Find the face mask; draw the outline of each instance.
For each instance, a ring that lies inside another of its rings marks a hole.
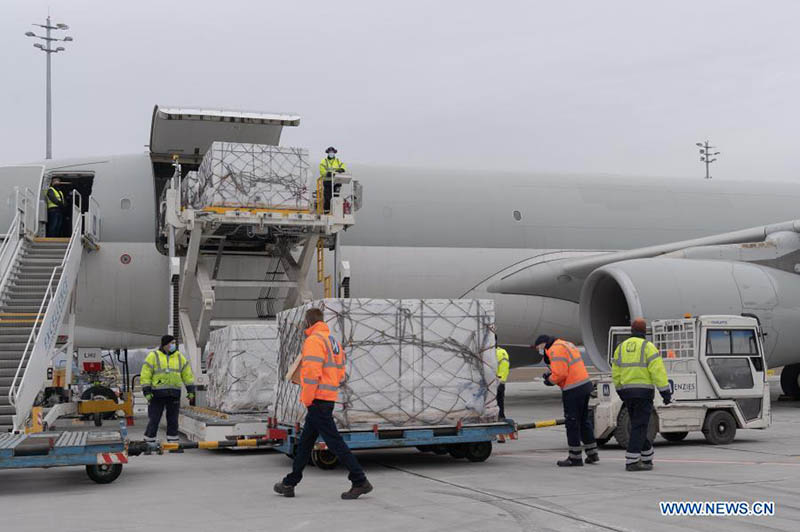
[[[335,154],[333,153],[328,153],[327,157],[329,158],[327,159],[333,159],[335,158]]]
[[[539,347],[538,352],[540,355],[540,356],[544,356],[545,352],[545,350],[544,348],[540,348]]]
[[[171,353],[175,352],[177,349],[177,348],[176,344],[172,343],[168,345],[168,352]]]

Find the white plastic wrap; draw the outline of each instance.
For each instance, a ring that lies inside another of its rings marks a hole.
[[[191,172],[182,180],[184,205],[197,209],[209,207],[236,207],[293,209],[302,210],[311,208],[311,185],[307,150],[301,148],[225,142],[214,142],[204,156],[197,172]]]
[[[281,345],[278,363],[279,381],[275,388],[274,412],[279,422],[289,423],[302,422],[306,410],[299,401],[300,387],[282,379],[288,368],[300,351],[304,338],[304,314],[312,306],[323,309],[332,333],[342,344],[345,352],[347,377],[340,387],[339,397],[334,414],[338,426],[343,429],[376,424],[387,426],[410,426],[486,422],[497,421],[495,339],[493,328],[495,319],[493,300],[445,300],[325,299],[279,313],[277,319]]]
[[[273,398],[276,379],[276,364],[279,348],[277,325],[273,322],[263,324],[241,325],[233,325],[212,331],[206,348],[209,384],[207,397],[210,408],[228,413],[259,412],[267,411]]]

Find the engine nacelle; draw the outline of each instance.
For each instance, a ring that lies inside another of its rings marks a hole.
[[[579,317],[583,342],[590,357],[598,369],[607,370],[608,331],[611,326],[629,325],[632,317],[643,317],[648,320],[663,318],[680,318],[685,315],[720,314],[740,315],[746,313],[758,316],[766,336],[764,344],[767,361],[770,368],[800,361],[800,278],[795,274],[751,263],[726,261],[653,258],[618,262],[598,268],[588,276],[581,291]]]

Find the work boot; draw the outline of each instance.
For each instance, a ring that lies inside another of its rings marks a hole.
[[[597,453],[595,453],[587,456],[585,460],[586,465],[587,464],[595,464],[599,462],[599,454]]]
[[[295,493],[294,486],[290,486],[285,484],[281,481],[282,482],[276,483],[273,487],[273,489],[276,493],[285,497],[294,497]]]
[[[498,434],[497,437],[497,443],[505,443],[506,441],[506,439],[504,435],[502,434]]]
[[[653,469],[652,462],[646,463],[641,461],[637,461],[637,462],[626,464],[626,471],[648,471]]]
[[[560,467],[568,467],[583,466],[583,460],[580,458],[576,459],[570,458],[565,459],[557,461],[557,465]]]
[[[350,490],[342,493],[341,498],[345,500],[353,500],[358,498],[359,496],[370,493],[373,489],[373,487],[368,480],[365,480],[363,484],[356,486],[354,483],[351,487]]]

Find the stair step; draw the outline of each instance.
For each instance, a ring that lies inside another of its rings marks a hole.
[[[0,343],[0,352],[8,353],[9,352],[21,354],[24,350],[27,344],[27,340],[24,342],[4,343]]]
[[[0,313],[13,313],[17,312],[32,313],[34,314],[27,319],[31,320],[35,319],[36,315],[39,310],[39,305],[32,305],[28,306],[20,305],[9,305],[7,304],[0,308]]]
[[[19,356],[15,359],[0,359],[0,371],[4,371],[10,369],[15,371],[19,365]],[[13,377],[13,372],[12,375]]]
[[[19,365],[19,362],[22,355],[22,351],[16,352],[12,352],[0,351],[0,363],[6,363],[15,367]]]
[[[14,414],[16,409],[12,406],[8,405],[2,405],[4,406],[0,406],[0,419],[2,419],[2,416],[6,415],[10,416]]]
[[[27,342],[28,338],[29,338],[30,334],[7,334],[6,335],[4,331],[0,331],[0,344],[7,343],[12,343]]]
[[[19,364],[15,364],[14,367],[2,368],[4,367],[0,366],[0,379],[5,378],[12,378],[15,376],[17,369],[17,365]],[[24,366],[23,369],[24,371]]]

